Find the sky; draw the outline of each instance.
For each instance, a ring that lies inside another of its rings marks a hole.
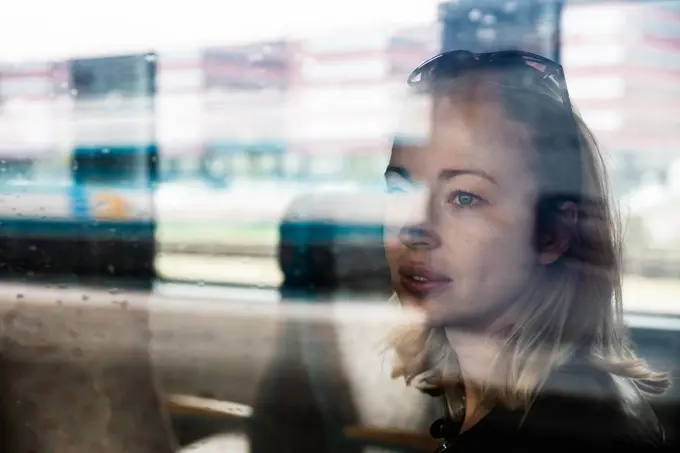
[[[137,51],[193,48],[209,44],[226,44],[282,37],[302,37],[320,35],[337,30],[360,30],[431,23],[436,20],[438,0],[347,0],[332,2],[325,0],[249,0],[245,1],[213,0],[24,0],[5,3],[0,14],[0,61],[24,61]]]

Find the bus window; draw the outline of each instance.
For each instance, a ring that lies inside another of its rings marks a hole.
[[[145,155],[134,150],[106,148],[102,150],[76,150],[73,159],[73,172],[74,182],[81,184],[97,184],[127,187],[133,186],[138,187],[151,183],[148,176],[148,164],[145,160]]]
[[[207,153],[203,158],[201,162],[201,172],[204,179],[212,184],[223,185],[233,178],[233,171],[231,163],[233,157],[227,152],[212,151]]]
[[[253,150],[250,153],[252,165],[251,171],[254,178],[263,179],[277,179],[281,177],[282,173],[281,154],[278,152],[273,152]]]
[[[237,153],[232,156],[231,161],[232,169],[234,177],[240,179],[247,179],[249,176],[249,170],[250,166],[249,157],[245,154],[241,153]]]
[[[231,146],[218,147],[207,153],[203,159],[203,165],[205,176],[211,182],[223,184],[233,179],[246,180],[279,179],[283,174],[283,152],[281,148],[277,147],[258,146],[244,147],[235,145]]]
[[[307,173],[307,161],[306,157],[294,152],[287,152],[283,154],[282,161],[282,173],[284,178],[289,179],[294,179],[303,178]]]
[[[33,160],[0,160],[0,180],[5,181],[30,180],[33,172]]]
[[[180,169],[180,161],[176,158],[172,158],[164,157],[160,160],[159,167],[159,177],[161,181],[171,181],[180,179],[181,170]]]

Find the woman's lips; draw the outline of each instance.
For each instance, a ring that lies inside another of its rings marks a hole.
[[[409,266],[403,266],[399,268],[400,282],[403,289],[414,296],[419,297],[423,297],[439,291],[451,283],[452,279],[429,268],[422,266],[411,265]]]

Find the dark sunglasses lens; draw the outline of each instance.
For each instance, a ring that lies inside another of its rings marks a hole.
[[[416,85],[424,83],[430,83],[442,78],[451,78],[456,76],[463,70],[469,68],[472,62],[475,61],[475,54],[467,51],[456,51],[442,54],[441,54],[423,63],[412,72],[408,79],[409,85]]]
[[[410,86],[426,89],[435,82],[454,78],[473,67],[488,68],[513,69],[528,70],[545,76],[535,82],[550,85],[552,89],[559,91],[563,89],[564,84],[561,78],[561,73],[559,65],[519,53],[509,52],[493,54],[476,54],[465,51],[456,51],[442,54],[424,63],[413,71],[407,80]]]

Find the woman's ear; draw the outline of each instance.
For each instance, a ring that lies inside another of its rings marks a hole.
[[[539,262],[544,265],[548,265],[557,261],[570,247],[575,233],[579,215],[578,210],[578,206],[575,202],[567,201],[559,205],[552,231],[546,233],[539,243]]]

